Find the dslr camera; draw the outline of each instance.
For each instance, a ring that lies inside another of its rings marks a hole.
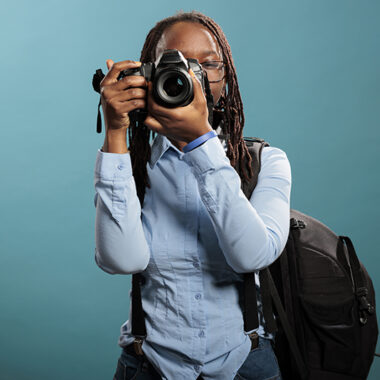
[[[165,50],[156,62],[143,63],[140,67],[121,71],[117,79],[120,80],[126,76],[139,75],[144,76],[146,80],[153,82],[152,91],[152,95],[156,103],[164,107],[169,108],[183,107],[191,103],[194,97],[194,92],[192,79],[188,71],[191,68],[197,78],[200,82],[203,90],[205,91],[205,81],[207,81],[207,77],[197,59],[186,59],[181,52],[175,49]],[[131,121],[143,122],[147,115],[147,109],[137,109],[130,112],[129,115]]]

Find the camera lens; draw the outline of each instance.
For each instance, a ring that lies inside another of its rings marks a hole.
[[[168,96],[172,97],[176,97],[177,96],[183,92],[184,86],[183,82],[180,76],[172,76],[174,77],[170,77],[163,83],[163,88]]]
[[[166,107],[177,107],[187,105],[192,101],[193,95],[193,84],[190,75],[183,69],[174,67],[170,67],[161,71],[154,79],[153,88],[153,96],[158,103]]]

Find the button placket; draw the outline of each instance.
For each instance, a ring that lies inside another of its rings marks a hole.
[[[204,292],[203,283],[203,276],[200,267],[198,240],[199,218],[199,205],[201,201],[199,194],[197,181],[190,167],[186,163],[187,169],[185,172],[184,186],[185,200],[186,223],[185,242],[185,254],[189,259],[189,264],[194,268],[191,282],[190,283],[189,295],[192,299],[191,305],[192,325],[194,329],[193,338],[195,340],[193,344],[193,353],[194,357],[200,359],[205,356],[206,345],[204,337],[199,337],[200,331],[206,327],[206,317],[204,308],[203,297]],[[197,366],[193,368],[199,373],[201,367]]]

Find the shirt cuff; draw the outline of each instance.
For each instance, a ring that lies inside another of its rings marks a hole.
[[[218,136],[215,130],[211,130],[202,135],[190,142],[181,149],[186,153],[192,150],[201,145],[209,139]]]
[[[219,138],[210,138],[205,142],[201,145],[194,149],[184,154],[183,157],[184,161],[194,168],[195,171],[199,174],[201,174],[211,170],[215,170],[226,165],[231,163],[227,156],[222,144]]]
[[[132,169],[131,162],[130,153],[122,153],[124,154],[103,152],[98,148],[95,167],[95,175],[105,180],[116,180],[118,179],[123,180],[128,178],[132,176]]]

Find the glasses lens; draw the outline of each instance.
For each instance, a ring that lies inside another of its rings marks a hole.
[[[210,61],[202,63],[202,67],[207,73],[208,79],[211,81],[218,81],[222,79],[224,75],[224,63],[219,61]]]

